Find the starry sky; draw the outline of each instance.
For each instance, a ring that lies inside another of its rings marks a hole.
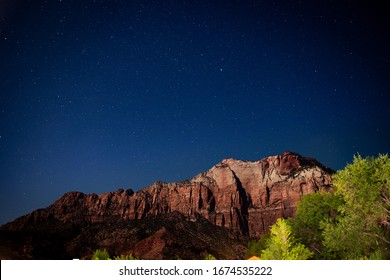
[[[46,207],[68,190],[89,193],[102,193],[122,188],[140,189],[158,180],[169,182],[188,179],[208,169],[225,158],[255,160],[289,150],[311,157],[336,170],[343,168],[357,152],[364,156],[373,156],[390,151],[390,21],[383,1],[219,1],[136,1],[103,0],[99,1],[67,0],[0,0],[0,225],[37,208]]]

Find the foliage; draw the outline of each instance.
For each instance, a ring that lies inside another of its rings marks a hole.
[[[296,214],[294,219],[289,220],[294,234],[303,244],[312,250],[316,259],[321,259],[328,258],[327,249],[322,245],[323,237],[323,229],[320,225],[326,221],[334,221],[339,213],[338,212],[339,207],[345,203],[341,196],[337,195],[333,192],[318,191],[318,192],[303,196],[301,200],[297,204]]]
[[[276,223],[272,226],[270,231],[271,235],[267,242],[267,247],[262,251],[261,258],[267,260],[267,259],[280,260],[303,260],[308,259],[314,254],[302,244],[297,242],[292,235],[292,231],[286,220],[279,218]]]
[[[376,158],[369,157],[364,159],[358,154],[354,159],[353,163],[348,165],[342,170],[336,173],[333,178],[333,182],[336,190],[335,193],[343,198],[345,203],[339,207],[339,215],[335,221],[328,220],[322,223],[324,230],[323,235],[324,239],[323,243],[332,254],[333,258],[348,259],[368,259],[389,258],[390,235],[389,226],[390,222],[389,218],[390,204],[390,158],[386,155],[380,155]]]
[[[135,256],[134,256],[131,254],[127,255],[122,255],[114,257],[114,260],[139,260],[139,258]]]
[[[110,256],[107,250],[105,249],[101,250],[97,249],[94,253],[91,259],[94,260],[111,260]],[[127,255],[124,255],[116,256],[112,259],[117,260],[139,260],[139,258],[134,256],[131,254]]]
[[[111,259],[109,255],[109,254],[106,249],[100,250],[101,249],[97,249],[94,253],[92,257],[92,260],[111,260]]]
[[[266,234],[256,240],[251,240],[248,244],[248,250],[246,255],[246,259],[247,258],[254,256],[261,256],[263,250],[266,249],[267,244],[267,240],[268,240],[270,236],[269,234]]]
[[[216,260],[216,258],[211,254],[206,254],[204,258],[204,260]]]

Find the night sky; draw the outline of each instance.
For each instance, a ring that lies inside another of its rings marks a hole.
[[[229,157],[247,160],[256,160],[288,150],[312,157],[334,169],[341,169],[358,153],[365,157],[390,152],[390,11],[378,1],[165,1],[0,0],[0,225],[35,209],[46,207],[68,190],[89,193],[102,193],[122,188],[140,189],[158,180],[169,182],[188,179]]]

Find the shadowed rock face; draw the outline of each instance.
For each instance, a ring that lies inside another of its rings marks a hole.
[[[31,213],[3,226],[2,229],[11,230],[28,230],[33,231],[44,224],[52,221],[80,225],[94,223],[102,223],[119,219],[124,221],[137,220],[169,213],[179,212],[189,220],[195,221],[199,215],[203,217],[214,225],[228,228],[244,236],[256,237],[268,231],[270,226],[280,217],[289,217],[294,214],[296,202],[305,194],[311,193],[321,189],[328,190],[331,186],[331,175],[333,171],[313,159],[304,157],[291,152],[286,152],[281,155],[271,156],[254,162],[231,159],[226,159],[209,170],[196,176],[190,180],[176,183],[157,182],[148,187],[136,192],[121,189],[116,191],[98,195],[75,192],[66,193],[50,206],[44,209],[39,209]],[[158,236],[167,235],[163,228]]]
[[[77,224],[65,223],[53,220],[42,223],[32,230],[15,231],[0,229],[0,259],[91,259],[93,253],[97,249],[106,249],[112,257],[131,254],[142,259],[203,259],[206,254],[211,254],[220,259],[243,259],[247,250],[246,246],[247,240],[227,229],[213,225],[207,220],[200,216],[194,221],[190,221],[180,213],[175,212],[134,220],[125,220],[113,217],[108,221],[102,222]]]

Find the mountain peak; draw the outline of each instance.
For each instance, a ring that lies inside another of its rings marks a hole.
[[[228,164],[228,165],[232,163],[243,162],[243,160],[239,160],[234,158],[225,158],[227,159],[224,159],[220,162],[223,164]]]
[[[303,157],[297,153],[290,151],[287,151],[283,152],[282,156],[294,156]]]

